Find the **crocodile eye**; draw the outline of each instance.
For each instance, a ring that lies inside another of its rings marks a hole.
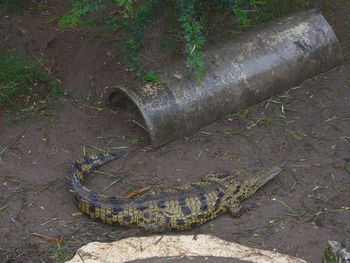
[[[213,172],[213,176],[217,177],[218,178],[225,178],[231,175],[230,172],[222,170],[218,171]]]

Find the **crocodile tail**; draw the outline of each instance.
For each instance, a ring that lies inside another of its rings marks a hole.
[[[106,220],[105,216],[102,216],[102,211],[98,215],[95,211],[96,208],[99,207],[101,211],[107,210],[103,206],[113,201],[115,202],[114,207],[118,208],[122,202],[119,198],[110,198],[92,191],[82,184],[84,177],[98,167],[104,164],[113,160],[118,159],[125,155],[126,151],[119,151],[121,152],[103,154],[101,153],[85,157],[81,160],[74,163],[73,170],[68,174],[67,178],[68,190],[73,193],[74,200],[82,212],[89,215],[92,218],[99,218],[105,222]]]
[[[118,159],[125,155],[126,151],[121,151],[113,153],[100,153],[88,156],[86,156],[82,159],[74,163],[73,167],[73,171],[69,172],[67,179],[68,187],[71,192],[74,192],[80,188],[82,188],[82,182],[85,176],[92,172],[95,169],[100,166],[113,160]]]
[[[120,152],[108,153],[100,153],[88,156],[86,156],[82,159],[74,163],[73,168],[74,168],[73,172],[78,179],[82,181],[86,175],[87,175],[100,166],[109,162],[113,160],[118,159],[125,155],[126,151],[118,151]]]

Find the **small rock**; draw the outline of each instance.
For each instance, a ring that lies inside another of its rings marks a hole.
[[[326,249],[323,255],[322,262],[323,263],[350,263],[350,238],[346,238],[341,242],[343,243],[340,243],[336,241],[328,241],[329,246]]]

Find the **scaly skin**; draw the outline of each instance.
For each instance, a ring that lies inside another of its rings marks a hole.
[[[252,195],[261,187],[281,172],[286,163],[274,167],[268,172],[260,171],[253,173],[245,170],[232,173],[213,173],[205,175],[201,182],[195,182],[187,185],[170,188],[155,188],[139,194],[127,199],[123,198],[111,197],[99,194],[88,189],[81,183],[86,175],[99,166],[112,160],[117,159],[123,156],[126,152],[119,152],[111,154],[101,154],[93,155],[75,163],[73,172],[68,175],[68,182],[69,190],[73,193],[75,201],[82,212],[94,219],[98,219],[105,223],[112,224],[116,223],[122,226],[138,226],[150,232],[162,232],[168,230],[187,230],[204,223],[219,216],[228,211],[234,216],[239,216],[242,210],[241,201],[248,198]]]

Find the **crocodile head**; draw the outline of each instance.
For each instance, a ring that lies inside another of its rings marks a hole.
[[[272,179],[283,170],[283,169],[287,163],[287,161],[275,166],[268,171],[261,170],[253,172],[254,171],[245,170],[236,172],[234,175],[227,176],[224,180],[226,185],[231,193],[236,196],[236,199],[240,201],[250,197],[252,195],[260,188]]]

